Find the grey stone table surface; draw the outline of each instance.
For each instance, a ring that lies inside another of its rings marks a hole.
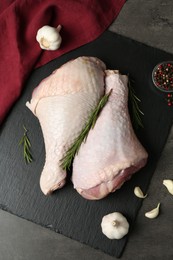
[[[162,184],[163,179],[173,179],[173,162],[172,158],[173,138],[173,129],[172,127],[169,137],[162,154],[156,170],[150,184],[148,191],[148,196],[144,201],[136,220],[136,224],[132,232],[121,260],[148,260],[152,259],[165,260],[173,259],[173,248],[172,244],[173,236],[173,198]],[[76,259],[87,260],[91,259],[98,260],[113,260],[114,258],[94,249],[65,237],[47,229],[10,214],[4,211],[0,210],[0,260],[56,260],[71,260]],[[124,6],[120,14],[113,24],[110,26],[109,30],[157,48],[173,53],[173,1],[169,0],[128,0]],[[158,202],[161,202],[161,212],[158,218],[151,220],[144,217],[145,212],[156,206]]]

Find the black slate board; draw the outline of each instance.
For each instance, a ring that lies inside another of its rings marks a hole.
[[[146,192],[148,186],[165,143],[172,123],[173,115],[173,108],[168,107],[164,99],[164,95],[155,90],[151,80],[151,73],[154,66],[159,62],[165,60],[173,60],[173,55],[163,52],[110,32],[105,32],[102,36],[93,42],[67,54],[34,71],[28,80],[23,93],[20,99],[13,108],[7,119],[1,128],[0,137],[0,207],[14,214],[49,228],[66,236],[101,250],[113,256],[120,257],[127,241],[127,236],[118,241],[108,239],[102,234],[100,226],[102,217],[107,214],[116,211],[122,212],[127,218],[132,228],[139,209],[141,205],[141,201],[133,195],[133,189],[137,184]],[[73,188],[69,178],[67,185],[62,189],[50,196],[46,197],[40,192],[39,181],[40,175],[44,162],[45,152],[41,129],[37,119],[33,115],[25,106],[25,102],[30,100],[32,91],[42,79],[49,75],[52,71],[64,63],[71,59],[82,55],[95,56],[101,59],[107,64],[107,68],[114,69],[119,69],[121,73],[129,73],[133,77],[135,81],[134,85],[137,95],[141,100],[141,109],[145,115],[143,119],[144,128],[136,131],[138,137],[149,153],[149,160],[147,166],[139,172],[135,174],[131,180],[124,184],[122,188],[106,198],[99,201],[88,201],[82,198]],[[29,166],[24,163],[21,149],[18,145],[19,141],[23,134],[22,124],[29,130],[28,134],[31,141],[34,160]]]

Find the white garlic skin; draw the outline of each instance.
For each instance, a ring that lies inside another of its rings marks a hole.
[[[45,50],[55,50],[59,49],[60,45],[61,45],[62,39],[60,33],[59,33],[61,29],[61,25],[60,24],[57,28],[46,25],[45,25],[37,31],[36,39],[39,43],[40,47],[41,48]]]
[[[173,195],[173,180],[167,179],[168,180],[163,180],[163,185],[166,187],[169,192],[169,193]]]
[[[134,194],[139,198],[143,198],[143,199],[147,197],[147,193],[145,196],[143,193],[141,189],[139,188],[141,187],[135,187],[134,190]]]
[[[151,219],[156,218],[159,214],[160,203],[158,203],[157,207],[148,212],[145,213],[145,215],[146,217]]]
[[[104,216],[102,219],[101,226],[103,234],[107,236],[110,239],[120,239],[122,238],[128,233],[129,229],[129,224],[127,220],[122,214],[118,212],[114,212]]]

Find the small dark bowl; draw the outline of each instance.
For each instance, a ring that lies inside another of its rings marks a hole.
[[[166,90],[162,84],[162,86],[158,86],[157,83],[157,82],[155,78],[155,73],[158,69],[159,66],[164,65],[171,64],[173,67],[173,61],[163,61],[165,62],[158,63],[154,68],[152,72],[152,80],[155,87],[161,91],[164,92],[168,93],[169,92],[173,92],[173,86],[170,87],[172,88],[167,89]],[[168,72],[165,72],[165,76],[166,74]]]

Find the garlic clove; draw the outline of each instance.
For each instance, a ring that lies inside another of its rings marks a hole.
[[[156,218],[159,214],[160,203],[158,203],[157,207],[150,211],[145,213],[145,215],[146,217],[151,219]]]
[[[141,189],[139,188],[141,187],[135,187],[134,190],[134,194],[139,198],[146,198],[147,197],[147,193],[145,196],[143,193]]]
[[[173,180],[167,179],[168,180],[163,180],[163,185],[166,187],[169,192],[169,193],[173,195]]]
[[[104,216],[102,219],[101,226],[103,234],[109,238],[110,239],[120,239],[126,235],[128,233],[129,229],[129,224],[127,220],[122,214],[118,212],[114,212]]]

